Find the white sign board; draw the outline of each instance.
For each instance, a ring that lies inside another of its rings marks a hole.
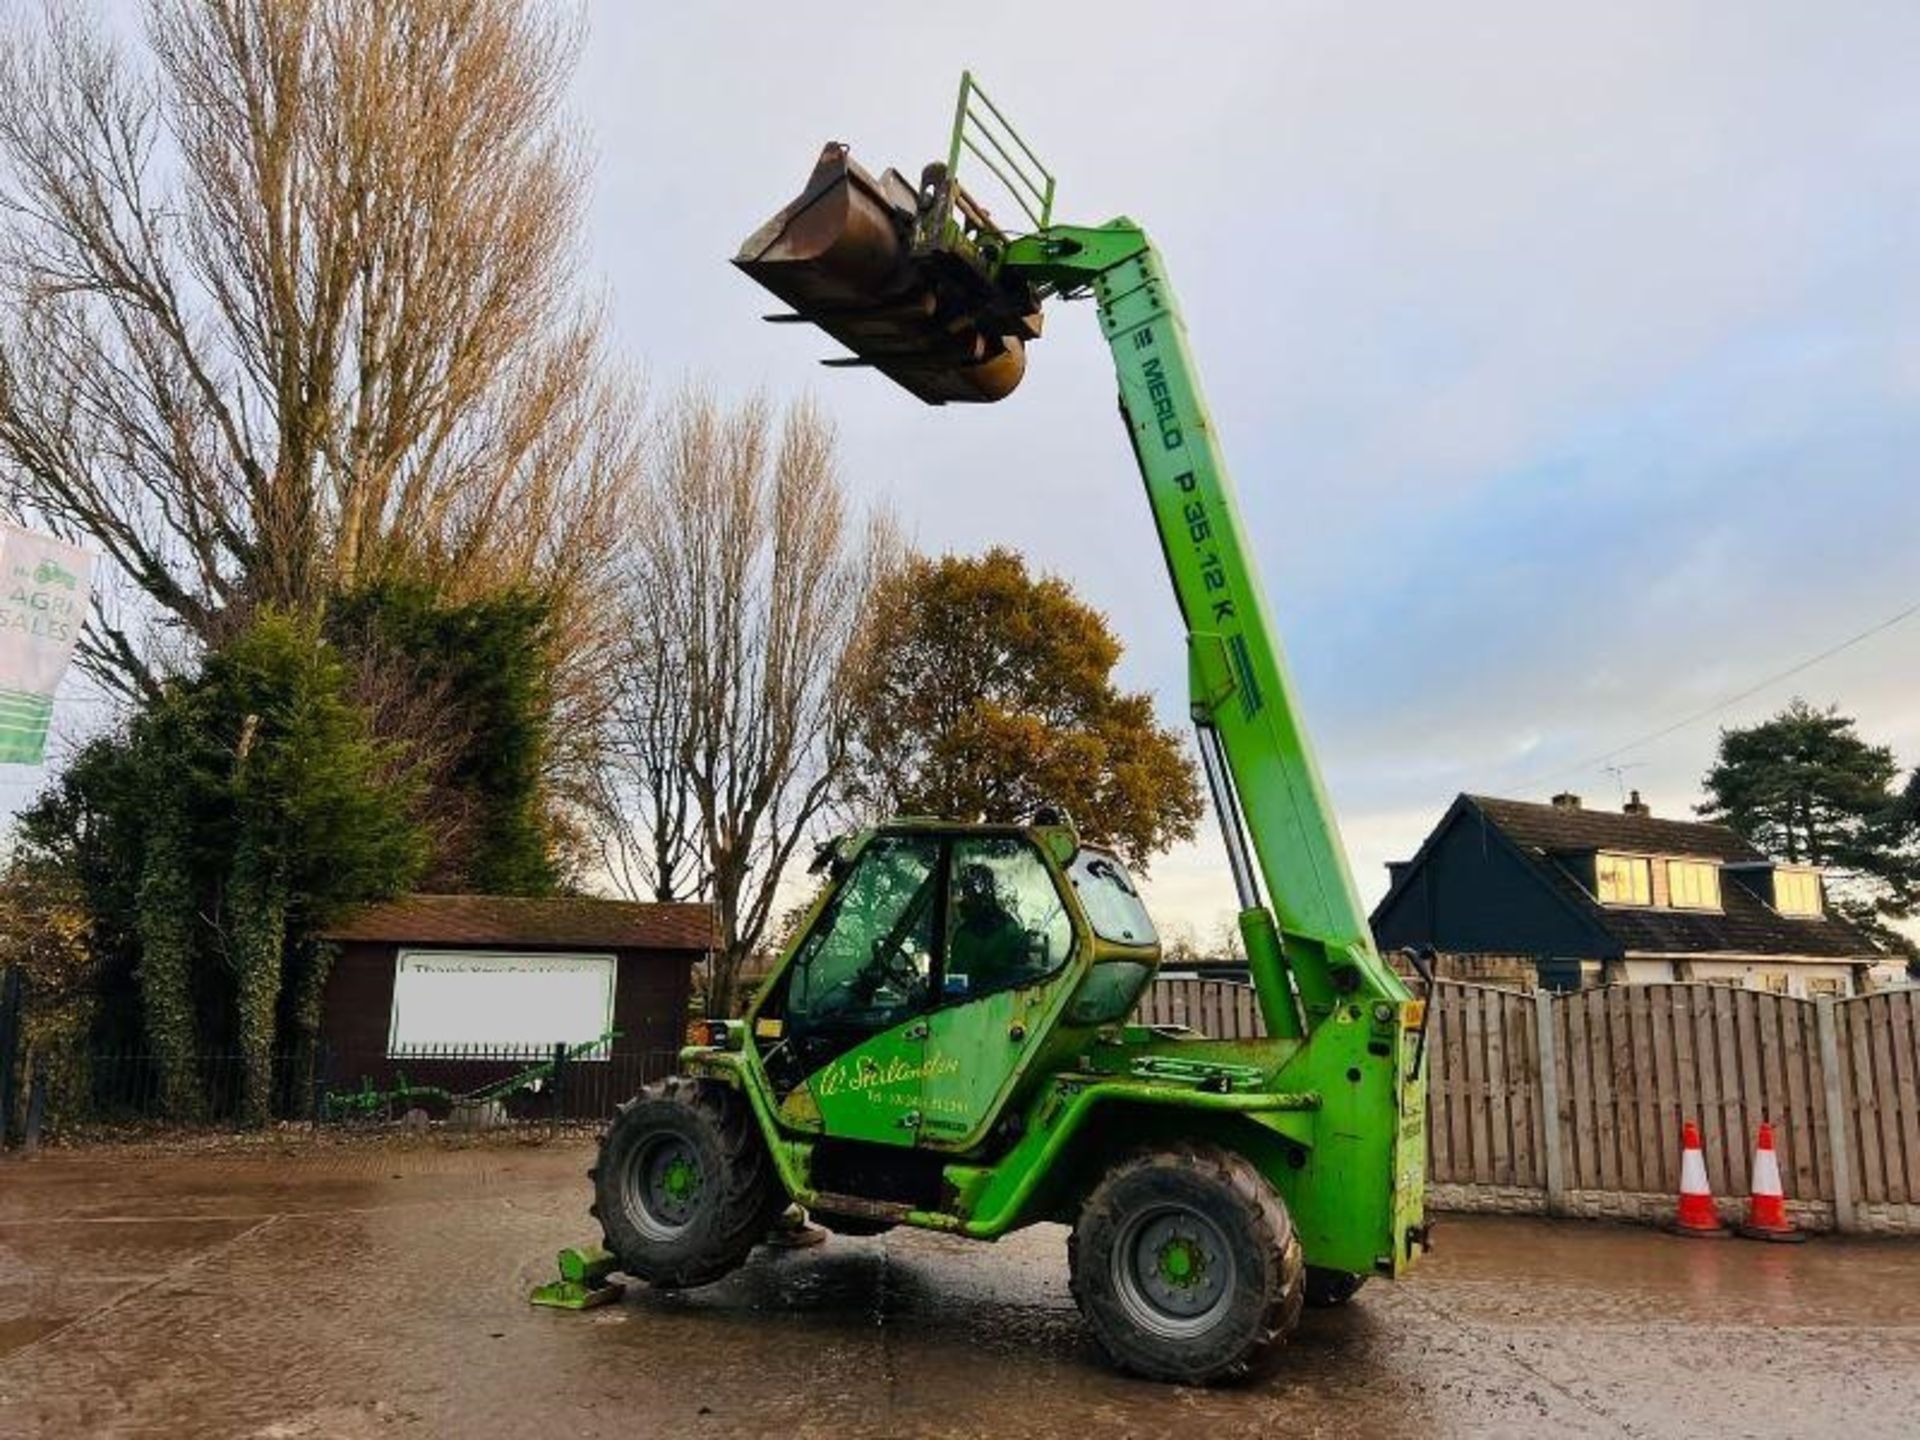
[[[617,960],[612,954],[555,954],[402,950],[397,955],[388,1055],[394,1058],[429,1055],[462,1048],[519,1052],[535,1057],[549,1055],[557,1042],[571,1046],[593,1041],[612,1028]],[[577,1058],[606,1059],[604,1046]]]
[[[93,558],[78,548],[0,521],[0,763],[42,763],[55,692],[66,670],[86,616]]]

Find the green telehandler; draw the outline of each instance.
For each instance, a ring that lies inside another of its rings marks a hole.
[[[1056,813],[1001,825],[902,817],[821,848],[822,895],[742,1019],[707,1022],[676,1076],[629,1101],[605,1135],[594,1173],[596,1214],[616,1268],[659,1287],[702,1286],[737,1268],[792,1201],[835,1232],[869,1235],[902,1224],[987,1240],[1043,1220],[1068,1224],[1072,1294],[1105,1353],[1125,1371],[1196,1384],[1265,1370],[1307,1303],[1341,1304],[1369,1277],[1402,1275],[1424,1248],[1424,1007],[1374,950],[1300,716],[1160,256],[1131,219],[1085,228],[1052,220],[1053,178],[969,76],[964,76],[950,152],[914,185],[892,170],[875,180],[838,143],[826,146],[802,194],[747,240],[734,263],[793,308],[771,319],[814,323],[853,352],[838,363],[875,368],[927,403],[998,401],[1018,386],[1047,301],[1092,296],[1117,369],[1122,409],[1188,638],[1192,718],[1233,881],[1265,1038],[1224,1040],[1129,1021],[1160,960],[1159,938],[1125,867]],[[1014,199],[1028,226],[1005,231],[957,178],[963,157],[980,163]]]

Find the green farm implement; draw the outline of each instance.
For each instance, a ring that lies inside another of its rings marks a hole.
[[[1401,1276],[1425,1247],[1423,1008],[1375,951],[1309,744],[1164,263],[1142,227],[1125,217],[1089,227],[1055,220],[1053,176],[967,77],[949,153],[912,183],[891,169],[875,179],[838,143],[824,148],[801,194],[747,239],[734,263],[792,308],[772,319],[816,325],[852,352],[836,364],[873,368],[928,404],[1000,401],[1018,386],[1048,303],[1091,298],[1116,368],[1121,406],[1149,503],[1155,542],[1188,639],[1191,715],[1234,886],[1265,1038],[1227,1042],[1128,1021],[1161,959],[1157,933],[1124,866],[1056,814],[1001,825],[904,818],[845,837],[821,851],[824,893],[742,1020],[719,1022],[683,1057],[684,1075],[643,1091],[609,1128],[595,1169],[596,1213],[621,1271],[660,1287],[702,1286],[738,1267],[791,1200],[835,1232],[867,1235],[901,1224],[986,1240],[1044,1220],[1068,1224],[1072,1294],[1113,1362],[1146,1377],[1201,1383],[1266,1368],[1307,1303],[1342,1303],[1368,1278]],[[1004,229],[958,178],[963,163],[979,165],[1010,194],[1023,223]]]
[[[323,1118],[330,1121],[345,1120],[391,1119],[395,1113],[430,1101],[454,1109],[496,1106],[515,1096],[540,1089],[555,1079],[560,1068],[595,1053],[603,1053],[621,1032],[609,1029],[595,1039],[560,1048],[556,1055],[526,1067],[498,1081],[470,1091],[457,1094],[440,1086],[412,1084],[399,1072],[390,1088],[377,1089],[370,1078],[362,1076],[359,1088],[333,1091],[325,1097]]]

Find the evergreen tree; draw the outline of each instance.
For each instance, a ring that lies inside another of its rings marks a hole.
[[[1914,944],[1886,922],[1911,914],[1914,895],[1915,822],[1908,818],[1917,806],[1892,792],[1899,771],[1890,747],[1870,743],[1857,734],[1854,720],[1831,707],[1821,711],[1797,697],[1774,717],[1753,726],[1722,730],[1717,760],[1702,781],[1708,798],[1696,811],[1726,824],[1776,861],[1822,867],[1833,873],[1836,909],[1893,948],[1913,955]]]
[[[379,710],[379,732],[405,747],[420,769],[421,813],[433,846],[425,878],[431,887],[448,893],[551,894],[560,884],[562,830],[547,769],[554,750],[554,629],[550,599],[530,588],[510,587],[457,602],[423,581],[392,580],[345,595],[330,607],[326,630],[353,659],[361,690]]]
[[[233,1045],[243,1062],[242,1118],[258,1123],[269,1115],[273,1053],[312,1034],[326,956],[311,938],[347,906],[392,895],[412,884],[427,856],[426,842],[413,817],[416,786],[397,748],[374,738],[365,714],[349,695],[349,668],[309,622],[269,611],[206,662],[200,676],[171,682],[122,734],[93,742],[22,820],[22,847],[28,857],[76,875],[91,913],[103,983],[135,988],[144,1034],[170,1114],[193,1119],[205,1108],[195,1057],[211,1048]]]

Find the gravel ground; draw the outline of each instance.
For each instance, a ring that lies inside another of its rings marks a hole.
[[[1467,1217],[1442,1219],[1437,1253],[1401,1285],[1371,1284],[1347,1310],[1308,1314],[1280,1376],[1256,1388],[1202,1391],[1133,1382],[1108,1372],[1081,1328],[1067,1291],[1063,1231],[1043,1226],[988,1247],[910,1231],[793,1252],[761,1252],[731,1280],[678,1297],[633,1290],[621,1305],[579,1315],[532,1310],[525,1300],[561,1245],[589,1238],[584,1143],[314,1144],[290,1140],[232,1146],[111,1148],[0,1162],[0,1435],[389,1436],[954,1436],[1323,1435],[1891,1436],[1920,1434],[1920,1245],[1820,1240],[1798,1248],[1688,1241],[1623,1226]]]

